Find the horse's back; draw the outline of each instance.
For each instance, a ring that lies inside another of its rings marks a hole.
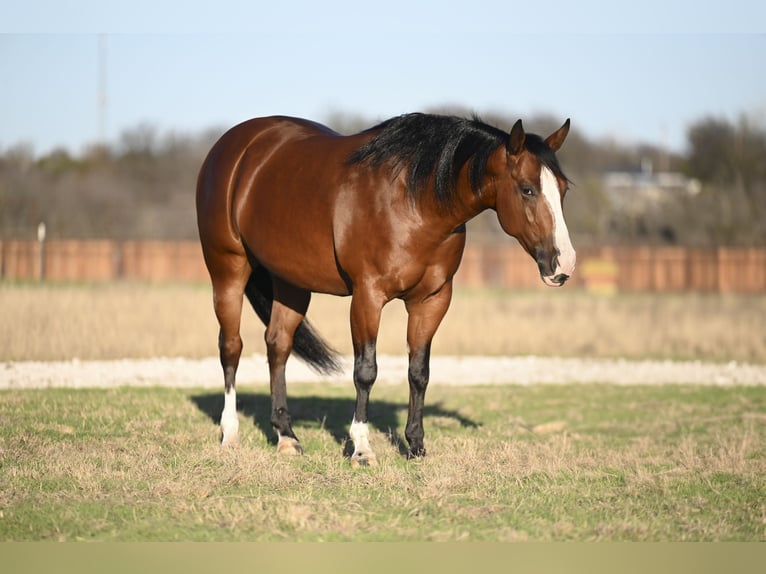
[[[206,242],[225,250],[249,251],[256,260],[287,281],[304,288],[341,294],[347,293],[347,286],[336,265],[333,241],[334,200],[348,175],[347,157],[357,144],[323,125],[307,120],[278,116],[250,120],[233,127],[220,138],[210,151],[200,173],[197,194],[199,227],[204,250]]]
[[[281,116],[250,119],[229,129],[218,139],[209,152],[204,162],[199,176],[197,192],[198,200],[213,201],[215,196],[233,190],[236,182],[232,180],[240,173],[243,160],[247,158],[257,161],[266,159],[281,146],[286,143],[303,140],[316,136],[334,137],[338,135],[333,130],[320,124],[306,120]]]

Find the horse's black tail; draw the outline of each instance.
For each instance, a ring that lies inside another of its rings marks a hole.
[[[293,342],[293,352],[317,372],[327,375],[340,372],[341,370],[337,352],[328,345],[317,333],[308,321],[304,318],[295,332]],[[257,315],[265,325],[269,324],[273,299],[272,279],[270,273],[263,266],[257,265],[251,274],[245,288],[245,293]]]

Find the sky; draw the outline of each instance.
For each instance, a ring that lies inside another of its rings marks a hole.
[[[376,119],[448,105],[523,119],[542,112],[571,124],[589,138],[611,138],[624,143],[651,143],[683,152],[688,125],[710,115],[736,121],[743,115],[766,126],[766,3],[741,0],[644,0],[640,3],[600,2],[594,0],[527,2],[509,0],[339,1],[133,0],[129,2],[98,0],[0,0],[0,152],[22,143],[41,155],[62,146],[77,155],[102,137],[115,144],[124,131],[148,124],[162,133],[197,133],[210,128],[226,128],[251,117],[284,113],[326,122],[333,113]]]

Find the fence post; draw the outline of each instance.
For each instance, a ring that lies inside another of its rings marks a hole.
[[[38,275],[40,283],[45,281],[45,250],[46,230],[46,226],[44,222],[39,222],[37,229],[37,235],[39,252],[38,257]]]
[[[121,280],[124,278],[123,247],[123,241],[112,241],[112,279]]]

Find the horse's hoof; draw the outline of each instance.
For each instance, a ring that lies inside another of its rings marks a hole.
[[[354,453],[351,458],[351,464],[353,468],[366,467],[373,467],[378,465],[377,456],[373,453]]]
[[[239,447],[240,445],[239,435],[235,433],[231,433],[222,435],[221,446],[223,448],[228,448]]]
[[[295,456],[302,455],[303,451],[302,447],[297,439],[289,437],[280,437],[277,446],[277,450],[278,454],[288,456]]]
[[[418,460],[424,458],[426,455],[426,449],[423,447],[418,447],[420,448],[413,449],[408,452],[407,458],[410,460]]]

